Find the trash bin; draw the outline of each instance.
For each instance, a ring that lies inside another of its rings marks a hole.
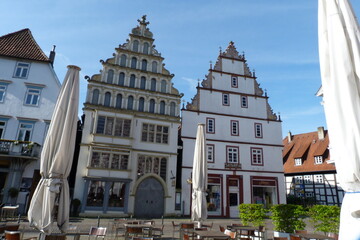
[[[20,231],[9,231],[5,230],[5,239],[8,240],[20,240]]]

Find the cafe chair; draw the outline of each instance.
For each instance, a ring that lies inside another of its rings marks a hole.
[[[236,232],[234,232],[230,230],[226,229],[224,232],[224,234],[229,236],[231,239],[235,239],[236,237]]]
[[[98,237],[102,237],[104,240],[105,238],[107,228],[105,227],[91,227],[89,232],[89,236],[88,238],[89,240],[92,236],[95,237],[96,240]]]
[[[212,224],[204,224],[201,226],[208,228],[208,230],[211,230],[213,226],[213,222],[210,223]]]
[[[290,240],[302,240],[302,238],[298,236],[290,235]]]
[[[172,228],[173,226],[172,236],[174,239],[175,232],[181,233],[180,232],[180,224],[175,224],[174,220],[173,222],[172,220]]]
[[[194,223],[182,223],[180,226],[180,230],[181,230],[183,234],[187,234],[189,237],[191,234],[191,238],[194,238],[194,232],[193,232],[195,225]]]
[[[129,237],[137,237],[142,236],[142,237],[144,236],[143,229],[139,227],[133,227],[130,226],[126,227],[125,239],[127,239]]]
[[[162,227],[156,227],[152,228],[152,237],[156,237],[161,238],[163,234],[164,225],[160,226]]]
[[[223,226],[219,226],[219,228],[221,232],[225,232],[225,228]]]
[[[204,227],[197,227],[193,229],[196,231],[207,231],[208,229],[209,228],[202,226]]]

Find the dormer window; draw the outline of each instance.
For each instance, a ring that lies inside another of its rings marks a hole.
[[[302,164],[302,159],[300,158],[295,158],[295,166],[301,166]]]
[[[314,159],[315,164],[322,164],[323,162],[323,157],[321,156],[315,156]]]

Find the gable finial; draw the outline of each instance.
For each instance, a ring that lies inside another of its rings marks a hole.
[[[146,20],[147,15],[143,15],[141,18],[141,21],[140,19],[136,20],[142,25],[146,25],[145,26],[149,24],[151,22],[147,21]]]

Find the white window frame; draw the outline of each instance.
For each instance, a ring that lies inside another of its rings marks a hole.
[[[207,144],[206,147],[206,154],[207,162],[213,163],[214,162],[214,158],[215,146],[214,144]]]
[[[306,184],[310,184],[312,180],[311,177],[311,175],[304,175],[304,183]]]
[[[7,125],[7,121],[2,119],[0,119],[0,131],[1,129],[0,134],[0,139],[4,139],[6,126]]]
[[[226,147],[227,159],[227,163],[239,163],[239,148],[237,147],[228,146]]]
[[[324,179],[323,175],[314,175],[314,179],[315,183],[320,183],[320,184],[324,183]]]
[[[314,159],[315,164],[322,164],[323,162],[323,157],[321,156],[315,156]]]
[[[239,121],[235,120],[231,120],[231,135],[234,136],[239,136]]]
[[[42,88],[31,86],[27,86],[27,90],[25,95],[24,104],[24,105],[29,106],[39,106],[39,104],[41,96]],[[29,102],[28,100],[29,98]]]
[[[20,121],[19,124],[18,129],[17,140],[20,141],[31,141],[33,131],[34,127],[34,122],[22,121]],[[27,134],[29,136],[27,140],[26,138]]]
[[[244,108],[248,108],[248,100],[247,96],[241,96],[241,107]]]
[[[229,106],[230,104],[230,95],[227,93],[223,93],[222,96],[222,104],[225,106]]]
[[[263,133],[262,124],[260,123],[256,123],[254,124],[255,136],[257,138],[263,138]]]
[[[302,164],[302,158],[295,158],[294,161],[295,166],[301,166]]]
[[[0,103],[3,103],[5,100],[6,93],[7,89],[7,85],[9,84],[5,84],[1,82],[0,83]]]
[[[264,165],[263,160],[263,149],[261,148],[251,148],[251,164],[254,165],[260,165],[260,166]]]
[[[303,180],[302,176],[295,176],[295,183],[298,184],[303,184]]]
[[[206,121],[207,122],[206,127],[206,132],[212,134],[216,133],[215,132],[215,118],[207,118]]]
[[[231,76],[231,87],[236,88],[238,88],[238,80],[237,76]]]
[[[13,77],[16,78],[22,78],[26,79],[28,76],[30,68],[30,63],[22,62],[17,62],[15,68]]]

